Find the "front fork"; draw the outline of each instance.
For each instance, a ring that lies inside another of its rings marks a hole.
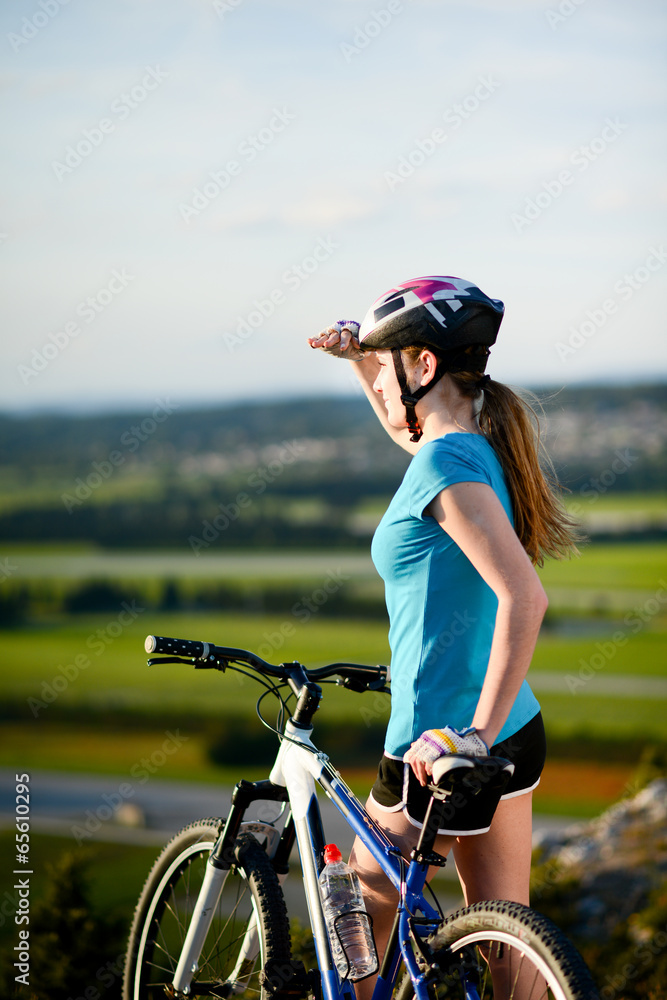
[[[273,860],[279,879],[283,882],[287,872],[287,864],[294,841],[294,827],[290,817],[281,836],[274,826],[259,822],[242,823],[248,805],[257,800],[287,802],[287,789],[270,781],[250,782],[243,780],[234,789],[231,808],[223,830],[208,860],[203,883],[190,922],[173,981],[174,996],[189,996],[192,979],[198,968],[199,959],[226,879],[232,865],[236,863],[235,846],[239,833],[246,831],[267,838],[266,851]],[[243,969],[258,956],[260,944],[256,916],[253,912],[234,971],[230,977],[231,983],[240,978]]]

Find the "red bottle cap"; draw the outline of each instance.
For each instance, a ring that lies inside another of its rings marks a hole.
[[[325,864],[342,860],[341,852],[335,844],[327,844],[324,849],[324,858]]]

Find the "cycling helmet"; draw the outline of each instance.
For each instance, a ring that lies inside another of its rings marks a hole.
[[[426,276],[404,282],[379,297],[370,308],[359,329],[359,347],[363,350],[391,350],[412,441],[418,441],[422,433],[415,415],[415,405],[446,372],[470,371],[484,373],[489,347],[495,343],[505,307],[500,300],[488,298],[473,282],[450,276]],[[413,391],[409,389],[400,350],[412,345],[428,347],[438,356],[438,364],[431,382]],[[468,347],[480,347],[488,350],[474,353],[465,353]]]

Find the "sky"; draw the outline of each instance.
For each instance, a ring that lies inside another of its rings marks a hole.
[[[658,0],[289,0],[20,0],[0,7],[1,98],[5,140],[0,225],[2,292],[0,407],[2,411],[152,409],[160,399],[187,406],[355,392],[352,366],[308,349],[306,339],[339,318],[361,320],[376,297],[409,277],[443,274],[467,278],[506,304],[505,319],[486,371],[511,385],[550,385],[666,379],[667,351],[663,314],[667,290],[666,6]]]

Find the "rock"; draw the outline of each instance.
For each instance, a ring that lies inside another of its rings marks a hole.
[[[633,796],[622,800],[591,822],[570,827],[560,834],[549,833],[538,842],[535,893],[538,910],[540,894],[553,892],[566,887],[569,904],[573,908],[576,933],[589,940],[608,941],[616,926],[646,905],[650,892],[667,878],[667,780],[659,777]]]

